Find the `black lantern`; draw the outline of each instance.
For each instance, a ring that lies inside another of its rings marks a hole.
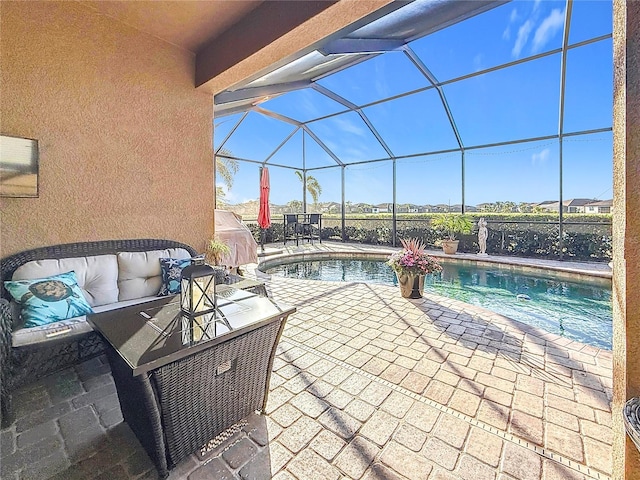
[[[192,345],[198,342],[210,339],[215,337],[216,308],[215,289],[215,273],[212,267],[204,263],[204,258],[197,257],[192,259],[191,264],[182,270],[181,287],[181,294],[182,340],[184,344]]]

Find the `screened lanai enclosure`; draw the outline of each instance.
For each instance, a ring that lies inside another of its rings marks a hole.
[[[418,236],[434,247],[442,235],[430,226],[434,217],[450,212],[468,215],[475,225],[481,216],[488,221],[487,253],[554,258],[609,261],[611,257],[612,163],[612,6],[610,1],[498,1],[420,0],[394,3],[323,42],[215,97],[214,134],[217,206],[239,213],[250,226],[257,218],[261,167],[268,167],[271,181],[270,207],[273,224],[266,233],[268,242],[282,239],[282,213],[322,212],[322,238],[396,246],[401,238]],[[462,251],[477,252],[476,231],[460,237]]]

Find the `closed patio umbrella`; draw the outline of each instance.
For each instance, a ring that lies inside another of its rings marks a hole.
[[[261,229],[261,248],[264,253],[264,245],[265,229],[271,225],[269,202],[269,195],[270,187],[268,167],[262,167],[261,171],[260,190],[260,199],[258,219],[258,224]]]

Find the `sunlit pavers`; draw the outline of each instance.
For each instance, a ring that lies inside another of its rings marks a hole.
[[[437,296],[416,300],[403,299],[392,286],[308,281],[273,278],[267,284],[272,296],[299,309],[286,326],[274,365],[267,415],[253,418],[236,433],[202,458],[195,454],[178,466],[169,479],[236,478],[315,479],[487,479],[502,480],[607,478],[611,472],[611,353],[552,335],[482,309]],[[157,476],[150,462],[121,418],[108,368],[101,358],[29,387],[19,394],[19,419],[11,429],[2,431],[2,478],[108,478],[145,479]]]
[[[375,446],[380,452],[370,463],[370,468],[377,462],[409,478],[440,478],[475,478],[561,478],[603,478],[611,473],[611,433],[610,426],[611,353],[570,341],[458,301],[428,295],[422,300],[404,300],[393,287],[358,283],[315,282],[273,278],[270,287],[275,298],[297,305],[298,311],[285,330],[275,374],[277,398],[293,394],[282,406],[274,399],[272,419],[277,417],[278,410],[294,404],[304,381],[309,385],[303,392],[320,398],[344,414],[343,423],[320,423],[347,443],[368,441],[367,459]],[[365,402],[370,408],[370,417],[356,419],[348,415],[350,402]],[[312,354],[323,367],[313,376]],[[346,377],[339,384],[328,383],[325,377]],[[370,400],[366,390],[373,387],[381,394]],[[347,473],[332,459],[325,459],[341,473]],[[348,391],[357,378],[363,389]],[[301,372],[287,379],[296,366]],[[327,361],[335,366],[325,374]]]

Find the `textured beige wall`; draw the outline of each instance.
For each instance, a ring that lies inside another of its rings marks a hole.
[[[628,2],[616,0],[614,4],[614,196],[613,234],[614,242],[613,296],[614,318],[614,383],[613,422],[614,436],[613,455],[615,480],[636,480],[640,478],[640,454],[624,432],[621,413],[624,402],[629,398],[640,395],[640,295],[640,216],[640,125],[640,2]]]
[[[0,7],[0,131],[5,134],[39,139],[40,152],[39,199],[1,198],[1,256],[29,248],[60,243],[118,238],[168,238],[185,242],[201,250],[213,231],[212,96],[194,89],[194,55],[173,46],[74,2],[1,2]]]

